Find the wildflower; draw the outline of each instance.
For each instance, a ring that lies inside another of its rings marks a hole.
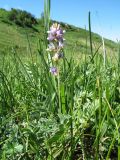
[[[55,23],[54,22],[52,26],[51,26],[49,31],[47,31],[48,35],[47,39],[49,42],[48,46],[47,51],[52,51],[53,54],[54,52],[54,54],[52,58],[53,61],[55,62],[62,58],[63,58],[63,53],[62,53],[64,45],[64,43],[63,43],[65,39],[63,37],[65,32],[60,26],[60,24]],[[50,71],[53,75],[57,76],[58,72],[58,69],[56,67],[52,67],[51,66]],[[58,63],[55,64],[58,65]]]
[[[64,29],[63,31],[61,27],[60,29],[60,24],[54,23],[51,27],[49,31],[47,31],[48,35],[47,40],[49,41],[58,40],[58,42],[60,38],[61,40],[65,31]]]
[[[58,72],[56,67],[51,67],[50,70],[51,73],[56,76],[58,75]]]
[[[60,24],[54,23],[53,24],[50,29],[50,33],[55,34],[56,34],[56,33],[60,28]]]

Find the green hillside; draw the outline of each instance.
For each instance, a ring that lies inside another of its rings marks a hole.
[[[22,54],[28,53],[30,50],[31,49],[33,53],[37,51],[36,50],[38,42],[39,39],[43,39],[43,27],[44,29],[43,21],[41,20],[36,20],[39,22],[31,27],[22,27],[18,25],[16,25],[13,21],[9,21],[8,18],[8,14],[9,12],[3,9],[0,9],[0,52],[3,53],[7,50],[11,50],[12,48],[16,48],[18,52],[19,52]],[[87,51],[89,54],[89,32],[83,29],[70,25],[63,23],[61,23],[62,26],[66,31],[65,37],[66,41],[66,50],[68,50],[72,51],[78,56],[86,51],[86,44],[88,49]],[[93,47],[95,52],[100,46],[101,53],[102,51],[102,41],[101,37],[97,34],[93,33],[92,36],[94,46]],[[105,39],[105,45],[107,53],[111,54],[114,50],[115,53],[116,47],[116,43],[110,40]]]

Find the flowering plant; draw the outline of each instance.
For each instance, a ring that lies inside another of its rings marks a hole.
[[[51,26],[49,31],[47,31],[48,35],[47,39],[49,42],[47,50],[48,51],[53,53],[52,56],[53,65],[56,61],[57,63],[59,59],[63,58],[63,51],[64,43],[63,43],[65,39],[63,38],[65,31],[66,30],[63,30],[60,26],[60,24],[55,23],[54,22],[52,26]],[[57,76],[58,72],[58,70],[56,66],[54,66],[50,68],[50,71],[52,74]]]

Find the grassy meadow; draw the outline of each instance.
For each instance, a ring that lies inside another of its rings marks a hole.
[[[63,50],[64,56],[60,61],[55,63],[55,64],[59,70],[57,77],[49,72],[50,68],[54,63],[51,58],[50,52],[46,51],[48,45],[47,36],[47,32],[52,24],[50,20],[50,0],[45,0],[44,19],[44,24],[38,19],[38,23],[31,28],[27,27],[22,27],[6,20],[3,13],[0,15],[0,160],[120,160],[120,44],[106,39],[102,40],[100,36],[91,32],[90,13],[88,18],[89,26],[89,31],[60,22],[62,28],[66,30],[65,37],[65,45]]]

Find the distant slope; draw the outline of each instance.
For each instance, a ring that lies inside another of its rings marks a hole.
[[[12,47],[16,47],[19,52],[24,53],[28,52],[30,44],[32,52],[35,52],[37,48],[38,39],[43,37],[43,23],[39,19],[38,24],[34,25],[33,28],[26,27],[26,28],[18,26],[12,22],[9,22],[7,19],[7,11],[3,10],[0,10],[0,51],[1,53],[6,51],[7,50],[12,49]],[[86,52],[86,43],[88,47],[88,49],[87,50],[89,54],[89,32],[84,30],[85,29],[78,28],[74,26],[61,22],[62,27],[66,30],[65,38],[66,40],[66,48],[68,51],[75,52],[76,55]],[[93,33],[92,35],[93,41],[93,46],[94,50],[96,50],[100,47],[101,52],[103,48],[99,46],[103,43],[102,42],[101,37],[97,34]],[[106,49],[108,53],[114,52],[116,49],[117,44],[111,40],[105,39],[105,43]]]
[[[3,22],[0,22],[0,50],[3,50],[7,48],[10,49],[8,48],[14,47],[24,49],[28,46],[27,34],[28,35],[32,48],[36,48],[36,39],[37,41],[36,36],[37,36],[36,32],[31,29],[25,29],[21,27],[15,25],[11,25]]]

